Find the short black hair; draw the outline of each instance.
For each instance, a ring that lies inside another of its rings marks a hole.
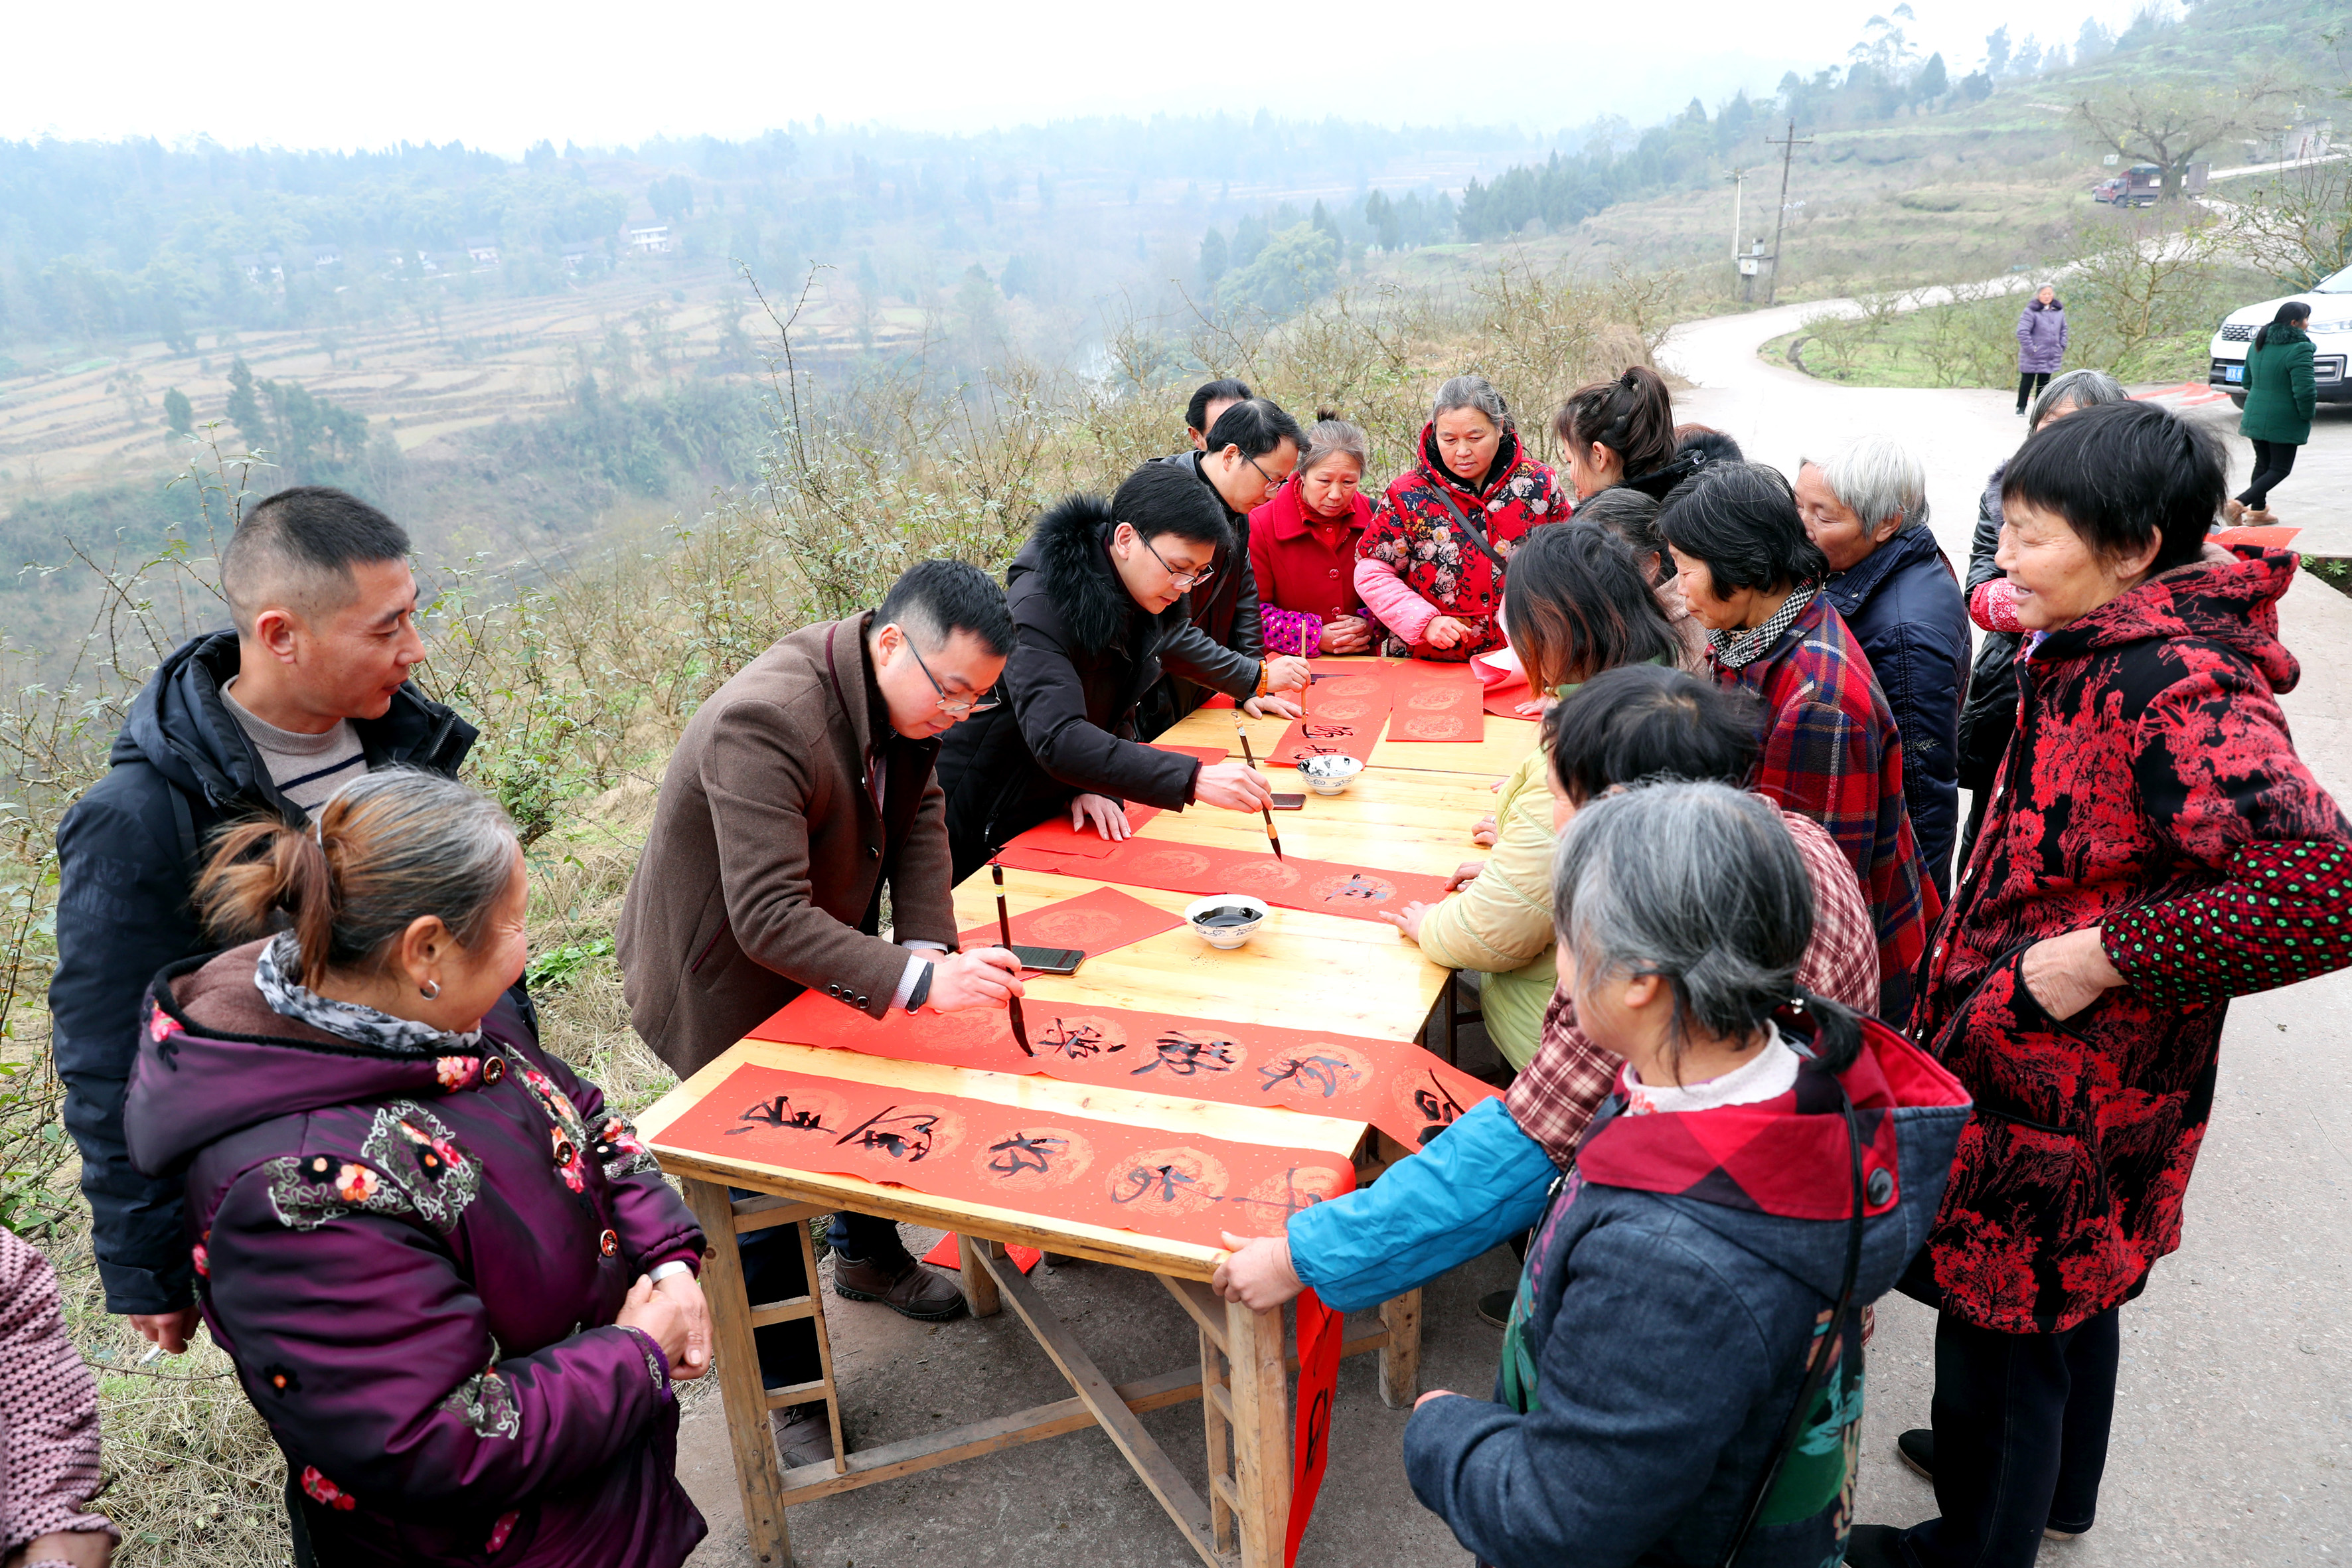
[[[2226,496],[2226,458],[2221,441],[2210,428],[2150,403],[2134,401],[2084,408],[2033,433],[2009,461],[2001,482],[2003,507],[2016,500],[2060,515],[2090,549],[2110,557],[2141,549],[2160,535],[2151,574],[2196,559]]]
[[[1206,410],[1210,403],[1219,401],[1241,401],[1252,399],[1255,395],[1246,384],[1237,379],[1223,378],[1205,383],[1195,390],[1188,405],[1186,421],[1188,428],[1206,434],[1207,426]]]
[[[1761,702],[1744,689],[1719,685],[1675,668],[1644,664],[1622,666],[1599,674],[1553,707],[1545,719],[1544,736],[1555,777],[1566,796],[1580,805],[1614,787],[1668,778],[1747,786],[1759,752],[1764,715]]]
[[[1008,655],[1013,644],[1013,629],[1003,587],[975,565],[956,559],[937,559],[919,562],[899,576],[876,610],[874,626],[896,623],[926,652],[937,651],[959,631],[969,633],[993,656]]]
[[[1261,458],[1287,441],[1303,452],[1306,443],[1302,429],[1294,418],[1269,399],[1251,398],[1234,404],[1222,414],[1206,435],[1205,450],[1213,455],[1229,446],[1237,447],[1245,458]]]
[[[1695,451],[1703,454],[1706,463],[1730,463],[1745,461],[1744,452],[1737,439],[1726,432],[1711,427],[1686,425],[1676,428],[1675,455],[1679,456]]]
[[[1213,547],[1222,555],[1234,548],[1233,535],[1216,494],[1194,475],[1190,463],[1151,462],[1142,465],[1122,483],[1111,500],[1116,520],[1129,524],[1146,542],[1164,535]]]
[[[1626,545],[1602,528],[1552,525],[1532,530],[1511,557],[1503,607],[1510,641],[1525,664],[1529,679],[1544,689],[1570,680],[1583,680],[1610,668],[1653,659],[1671,659],[1679,646],[1653,590]]]
[[[1673,573],[1673,564],[1656,523],[1661,502],[1645,492],[1624,486],[1612,486],[1586,499],[1576,506],[1570,521],[1603,529],[1628,547],[1643,576],[1653,585]]]
[[[335,584],[348,582],[355,566],[405,559],[413,549],[409,534],[383,511],[346,491],[330,487],[304,486],[279,490],[257,502],[245,514],[221,555],[220,582],[240,631],[251,633],[255,617],[274,595],[306,616],[339,606],[347,600],[330,601]]]
[[[1719,598],[1746,588],[1769,591],[1822,580],[1828,573],[1828,561],[1807,536],[1788,480],[1780,471],[1766,465],[1742,462],[1706,465],[1699,473],[1675,486],[1662,503],[1657,525],[1669,546],[1683,555],[1706,562],[1713,593]]]

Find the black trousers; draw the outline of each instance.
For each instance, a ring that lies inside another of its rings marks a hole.
[[[2046,387],[2051,377],[2051,372],[2021,372],[2019,383],[2017,410],[2021,413],[2026,409],[2032,396],[2037,396]]]
[[[2248,487],[2237,499],[2250,510],[2266,509],[2268,494],[2291,474],[2299,450],[2296,445],[2257,440],[2252,441],[2255,461]]]
[[[1933,1411],[1935,1489],[1941,1516],[1906,1531],[1903,1543],[1918,1568],[2031,1568],[2048,1528],[2076,1534],[2092,1526],[2108,1444],[2119,1356],[2119,1309],[2111,1309],[2062,1334],[2008,1334],[1979,1329],[1945,1311],[1937,1319]]]
[[[749,1300],[755,1305],[803,1295],[809,1291],[796,1226],[781,1226],[740,1237],[739,1247]],[[801,1320],[760,1327],[753,1331],[764,1386],[770,1389],[818,1380],[822,1372],[813,1321]],[[905,1252],[896,1222],[845,1211],[833,1216],[828,1240],[835,1252],[861,1261],[895,1260]],[[746,1190],[732,1190],[736,1198],[756,1195]]]

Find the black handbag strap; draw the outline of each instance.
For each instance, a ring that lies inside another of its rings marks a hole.
[[[1785,1419],[1771,1459],[1755,1484],[1739,1525],[1719,1561],[1720,1568],[1734,1568],[1757,1526],[1782,1468],[1801,1437],[1811,1412],[1820,1398],[1833,1363],[1843,1362],[1849,1349],[1845,1342],[1857,1280],[1864,1236],[1866,1191],[1864,1173],[1863,1141],[1854,1108],[1843,1087],[1832,1077],[1839,1089],[1841,1107],[1849,1134],[1853,1204],[1849,1222],[1843,1281],[1830,1324],[1815,1340],[1815,1349],[1793,1405]]]
[[[1507,563],[1492,546],[1484,529],[1472,521],[1445,491],[1444,485],[1441,481],[1433,487],[1433,491],[1455,522],[1492,565],[1497,577],[1503,577],[1507,572]]]

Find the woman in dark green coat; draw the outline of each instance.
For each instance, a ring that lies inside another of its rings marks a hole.
[[[2255,463],[2248,488],[2226,506],[2231,521],[2267,525],[2277,521],[2267,507],[2268,494],[2290,474],[2299,447],[2309,440],[2315,401],[2314,347],[2305,327],[2311,312],[2308,303],[2292,300],[2280,306],[2272,322],[2259,330],[2249,349],[2245,372],[2246,395],[2240,431],[2252,443]]]

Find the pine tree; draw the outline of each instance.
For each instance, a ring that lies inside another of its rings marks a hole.
[[[256,392],[255,379],[242,356],[235,356],[227,379],[231,388],[226,410],[226,416],[245,438],[248,452],[276,447],[276,442]]]
[[[1199,256],[1199,267],[1202,284],[1204,288],[1213,289],[1227,269],[1228,260],[1227,244],[1220,230],[1213,226],[1206,230],[1201,242]]]
[[[193,434],[193,409],[191,402],[180,389],[173,387],[166,391],[163,400],[163,406],[168,426],[175,434],[184,437]]]

